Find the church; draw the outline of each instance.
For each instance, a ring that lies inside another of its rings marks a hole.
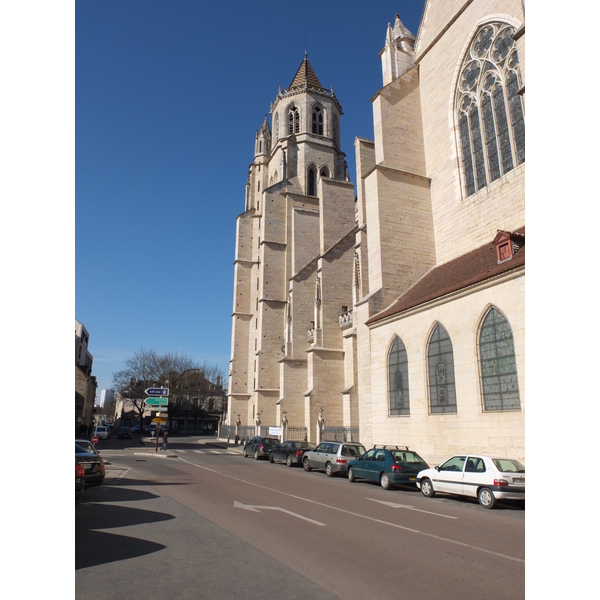
[[[455,453],[474,451],[525,460],[525,45],[524,8],[521,0],[427,0],[416,36],[405,27],[399,15],[382,30],[382,87],[372,99],[374,140],[355,138],[356,186],[349,180],[346,156],[340,147],[341,105],[332,90],[323,88],[306,55],[287,89],[280,88],[257,134],[246,186],[244,211],[237,219],[227,423],[262,429],[279,426],[287,439],[352,439],[365,444],[408,445],[434,464]]]

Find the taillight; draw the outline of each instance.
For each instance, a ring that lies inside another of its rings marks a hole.
[[[494,479],[494,486],[508,486],[509,484],[507,480],[503,479]]]
[[[345,464],[347,463],[347,459],[343,457],[339,457],[336,459],[336,463],[339,464]]]
[[[101,464],[99,467],[99,471],[105,471],[105,467],[104,464]]]
[[[302,450],[296,450],[296,456],[302,456],[303,452]]]
[[[396,464],[392,464],[391,466],[391,470],[394,471],[402,471],[402,469],[401,465]]]
[[[75,467],[76,475],[79,477],[83,477],[85,476],[85,472],[82,466],[78,464],[76,464]]]
[[[264,452],[264,445],[262,444],[259,445],[259,450],[260,452]]]

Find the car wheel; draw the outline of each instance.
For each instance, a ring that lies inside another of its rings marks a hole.
[[[348,472],[348,480],[351,482],[355,482],[356,480],[356,479],[353,467],[349,467]]]
[[[333,475],[333,471],[332,466],[330,462],[326,463],[325,472],[328,477],[332,477]]]
[[[390,490],[392,486],[389,477],[387,473],[382,473],[380,480],[380,483],[383,489],[388,490]]]
[[[303,467],[306,472],[312,471],[311,470],[311,468],[308,457],[303,461]]]
[[[246,449],[244,449],[243,454],[244,458],[247,458],[248,456]]]
[[[270,463],[274,463],[274,457],[272,453],[270,453],[269,456],[269,461]]]
[[[434,496],[436,494],[435,493],[431,480],[427,478],[425,478],[420,482],[421,491],[424,496],[429,498]]]
[[[254,454],[254,458],[255,460],[259,460],[259,453],[257,449]]]
[[[478,499],[480,504],[484,507],[490,509],[495,505],[496,500],[494,496],[492,491],[487,487],[479,488],[478,495]]]
[[[292,461],[291,456],[288,455],[286,459],[286,463],[288,467],[292,467],[293,466],[293,462]]]

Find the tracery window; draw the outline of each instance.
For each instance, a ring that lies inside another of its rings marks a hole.
[[[318,106],[316,106],[313,111],[312,116],[312,133],[315,133],[319,135],[323,135],[323,110]]]
[[[463,62],[459,77],[455,109],[457,133],[464,176],[464,188],[468,197],[525,161],[525,127],[522,100],[518,92],[522,84],[519,62],[514,38],[515,28],[505,23],[488,23],[480,29],[471,44]]]
[[[457,413],[454,366],[453,361],[453,347],[449,336],[443,325],[437,324],[430,339],[428,349],[428,365],[430,412],[434,414],[441,413]]]
[[[300,121],[298,108],[292,105],[288,113],[288,133],[291,134],[295,133],[299,133],[299,123]]]
[[[397,336],[393,344],[390,352],[388,364],[389,390],[389,415],[410,415],[408,376],[408,363],[406,349],[401,339]]]
[[[493,306],[486,315],[482,323],[479,338],[479,348],[484,411],[509,410],[520,409],[520,401],[514,344],[512,332],[510,325],[504,316]]]

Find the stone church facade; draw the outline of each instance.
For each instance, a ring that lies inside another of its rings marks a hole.
[[[238,216],[228,423],[304,426],[309,440],[319,440],[321,423],[357,433],[362,444],[399,444],[415,448],[432,464],[454,453],[472,451],[525,458],[525,134],[525,63],[524,8],[521,0],[427,0],[416,37],[404,27],[399,16],[389,24],[381,54],[383,86],[373,97],[374,140],[355,139],[357,190],[348,180],[345,156],[339,147],[341,106],[332,90],[323,89],[306,56],[288,89],[280,90],[271,106],[272,128],[267,117],[256,136],[254,160],[248,175],[245,212]]]

